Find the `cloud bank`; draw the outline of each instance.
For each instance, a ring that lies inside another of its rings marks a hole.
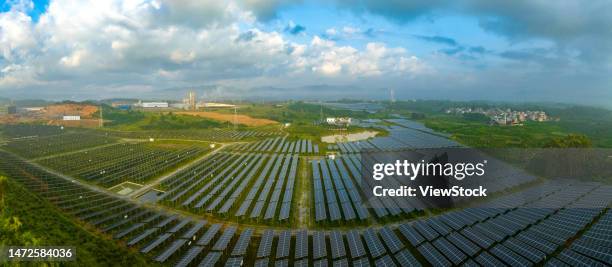
[[[437,98],[568,101],[603,104],[612,97],[610,72],[612,68],[612,18],[606,11],[612,10],[612,1],[496,1],[470,0],[452,4],[447,1],[338,1],[310,4],[349,13],[366,21],[360,28],[327,18],[334,26],[320,33],[312,32],[311,25],[305,25],[299,16],[287,19],[283,11],[305,5],[302,1],[267,0],[213,1],[163,0],[93,1],[52,0],[36,20],[29,13],[38,4],[30,1],[12,1],[0,15],[0,96],[55,96],[59,98],[98,98],[122,95],[138,96],[164,89],[205,85],[229,91],[238,90],[245,95],[258,95],[257,88],[279,88],[302,88],[325,85],[338,97],[351,97],[350,87],[376,98],[384,98],[379,88],[394,88],[399,98]],[[475,21],[483,33],[504,40],[505,45],[490,47],[488,43],[451,37],[453,31],[405,35],[399,43],[387,37],[409,25],[423,25],[450,16],[465,17]],[[396,28],[381,30],[369,26],[367,20],[385,20]],[[429,51],[418,53],[411,48],[420,41]],[[292,98],[292,90],[287,89],[286,98]],[[361,42],[349,42],[357,37]]]

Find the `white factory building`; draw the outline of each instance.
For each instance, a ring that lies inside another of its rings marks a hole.
[[[62,119],[64,121],[80,121],[81,119],[82,118],[78,115],[64,115]]]
[[[352,121],[353,120],[349,117],[327,117],[326,119],[326,123],[330,125],[350,125]]]
[[[167,102],[142,102],[142,107],[145,108],[167,108],[169,107],[169,103]]]

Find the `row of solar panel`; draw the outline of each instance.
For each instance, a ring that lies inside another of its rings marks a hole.
[[[258,152],[292,153],[297,154],[319,154],[319,149],[317,144],[313,144],[311,140],[302,139],[300,140],[290,141],[285,137],[277,137],[275,138],[270,138],[260,141],[248,143],[240,144],[231,147],[228,149],[235,151]]]
[[[361,196],[358,190],[342,162],[329,159],[330,160],[314,160],[311,162],[313,173],[313,191],[315,203],[315,221],[319,222],[328,219],[331,221],[337,221],[342,219],[347,221],[356,219],[365,220],[370,216],[368,210],[364,207]]]

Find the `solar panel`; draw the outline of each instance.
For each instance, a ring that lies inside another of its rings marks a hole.
[[[498,258],[510,265],[513,266],[530,266],[532,265],[529,261],[515,253],[510,250],[506,247],[501,244],[498,244],[489,250],[489,252],[496,256]]]
[[[460,266],[464,267],[480,267],[480,265],[471,259],[469,259]]]
[[[291,202],[283,202],[281,206],[280,212],[278,217],[279,221],[281,221],[289,219],[291,208]],[[285,194],[286,195],[291,193],[292,192],[286,191]]]
[[[346,258],[342,258],[344,259],[341,259],[333,261],[332,266],[335,267],[349,267],[349,263],[347,259]]]
[[[454,246],[450,243],[443,237],[440,237],[433,242],[433,245],[444,255],[449,259],[456,265],[457,265],[465,259],[467,258],[467,256]]]
[[[456,232],[453,232],[447,236],[447,240],[448,240],[469,256],[473,256],[481,250],[478,246],[471,241]]]
[[[543,265],[546,267],[570,267],[570,265],[569,265],[564,262],[563,262],[556,258],[551,258]]]
[[[393,253],[395,253],[403,248],[404,246],[400,239],[397,236],[389,227],[384,227],[380,230],[380,234],[381,236],[383,241],[389,250]]]
[[[471,227],[467,227],[461,231],[462,234],[470,240],[477,244],[478,245],[482,248],[486,249],[492,245],[495,242],[484,235],[474,229],[471,228]]]
[[[276,267],[288,267],[289,265],[289,261],[288,259],[285,259],[281,260],[277,260],[274,265]]]
[[[495,229],[492,225],[483,223],[473,225],[473,229],[475,229],[479,231],[491,239],[495,241],[500,242],[506,237],[506,235],[496,230]]]
[[[254,266],[257,267],[268,267],[269,265],[269,259],[266,258],[257,260],[256,261]]]
[[[545,259],[546,255],[540,251],[521,241],[515,238],[511,237],[503,243],[505,246],[534,263],[538,263]]]
[[[206,255],[206,257],[200,262],[199,266],[202,267],[214,267],[221,257],[221,252],[211,252]]]
[[[393,261],[393,259],[388,255],[386,255],[380,258],[375,261],[375,266],[380,267],[393,267],[397,266]]]
[[[169,224],[173,221],[177,219],[178,217],[177,215],[173,215],[173,216],[168,217],[159,223],[154,227],[159,228],[163,228]]]
[[[143,240],[147,237],[159,231],[159,229],[157,228],[151,228],[153,229],[148,229],[131,239],[127,244],[128,246],[132,246],[138,243]]]
[[[306,258],[304,259],[298,260],[294,262],[294,266],[297,267],[307,267],[309,266],[308,261],[308,259]]]
[[[308,255],[308,234],[307,230],[299,230],[296,234],[295,258],[298,259],[309,256]]]
[[[326,245],[325,238],[325,234],[322,232],[314,232],[313,235],[313,259],[317,259],[328,256],[327,255]]]
[[[205,226],[207,222],[205,221],[197,221],[194,225],[181,236],[181,238],[188,239],[194,239],[195,241],[195,235]]]
[[[517,237],[518,239],[526,243],[531,245],[536,248],[546,253],[546,254],[550,254],[554,252],[556,250],[557,246],[557,245],[544,239],[540,238],[536,235],[531,233],[530,231],[520,233]]]
[[[426,260],[434,266],[451,266],[451,263],[441,254],[429,243],[424,243],[416,249],[424,256]]]
[[[422,221],[418,221],[414,224],[414,228],[428,240],[431,241],[435,239],[435,238],[439,236],[440,235],[429,226]]]
[[[197,245],[204,246],[205,246],[209,245],[212,240],[217,234],[218,233],[222,226],[222,225],[218,223],[212,225],[197,242]]]
[[[386,253],[386,251],[383,245],[378,237],[374,231],[370,228],[364,231],[363,234],[364,240],[365,238],[366,246],[368,247],[370,254],[373,258],[376,258]]]
[[[183,256],[178,262],[175,267],[185,267],[189,265],[203,250],[204,248],[200,246],[192,246]]]
[[[329,234],[330,239],[331,251],[333,260],[334,259],[340,258],[346,256],[346,252],[342,233],[338,231],[334,231]]]
[[[267,230],[266,230],[262,236],[257,253],[258,258],[270,256],[274,237],[274,231],[269,229]]]
[[[346,235],[349,248],[351,255],[352,258],[357,258],[366,255],[364,246],[363,245],[360,235],[357,231],[353,230],[350,230]]]
[[[421,266],[421,265],[418,261],[406,248],[395,254],[395,258],[401,266]]]
[[[224,251],[228,246],[234,235],[237,230],[237,226],[233,226],[226,229],[221,236],[217,241],[213,247],[212,250],[219,251]]]
[[[233,257],[231,258],[230,258],[226,261],[224,266],[227,267],[240,267],[243,265],[244,261],[242,257]]]
[[[367,257],[363,257],[365,258],[362,258],[352,261],[353,267],[367,267],[371,266]]]
[[[328,266],[328,262],[327,259],[319,259],[321,260],[317,260],[313,262],[313,266],[316,267],[326,267]]]
[[[171,244],[160,254],[155,258],[155,261],[162,262],[164,262],[169,258],[186,243],[187,243],[187,239],[177,239]]]
[[[413,227],[408,224],[403,224],[398,227],[398,228],[404,237],[415,247],[424,241],[425,241],[425,238],[416,231]]]
[[[155,249],[158,246],[167,240],[173,235],[169,233],[164,233],[159,236],[143,248],[142,248],[140,252],[144,254],[148,253]]]
[[[440,221],[449,226],[456,231],[460,230],[461,228],[465,226],[464,222],[461,218],[456,215],[456,212],[449,212],[451,213],[446,213],[440,216]]]
[[[485,251],[481,252],[476,258],[476,261],[483,266],[488,266],[486,267],[492,266],[490,267],[501,266],[505,266],[505,264],[501,262],[487,252]]]
[[[427,224],[437,231],[439,233],[444,236],[448,234],[453,230],[449,228],[449,227],[442,223],[441,222],[439,219],[435,218],[432,218],[427,220]]]
[[[118,233],[114,236],[115,239],[119,239],[124,237],[133,232],[145,226],[145,224],[143,223],[136,223],[138,224],[134,224]]]
[[[233,250],[231,254],[233,256],[243,256],[245,255],[247,250],[253,233],[253,229],[251,228],[246,228],[241,234],[236,244],[233,249]]]
[[[291,232],[288,230],[284,230],[286,231],[281,232],[279,236],[278,245],[277,243],[276,258],[278,259],[288,257],[290,252],[291,244]]]

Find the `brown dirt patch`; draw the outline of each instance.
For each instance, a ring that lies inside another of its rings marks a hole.
[[[214,112],[198,111],[193,112],[175,112],[175,114],[195,116],[216,120],[220,121],[234,123],[234,114],[227,114]],[[240,114],[236,116],[236,123],[245,125],[250,126],[262,126],[274,124],[277,124],[278,122],[272,120],[266,119],[255,118],[245,115],[240,115]]]
[[[94,113],[98,111],[98,107],[92,105],[70,104],[58,104],[54,105],[50,105],[46,107],[46,115],[49,116],[77,115],[81,116],[83,118],[91,118]]]

